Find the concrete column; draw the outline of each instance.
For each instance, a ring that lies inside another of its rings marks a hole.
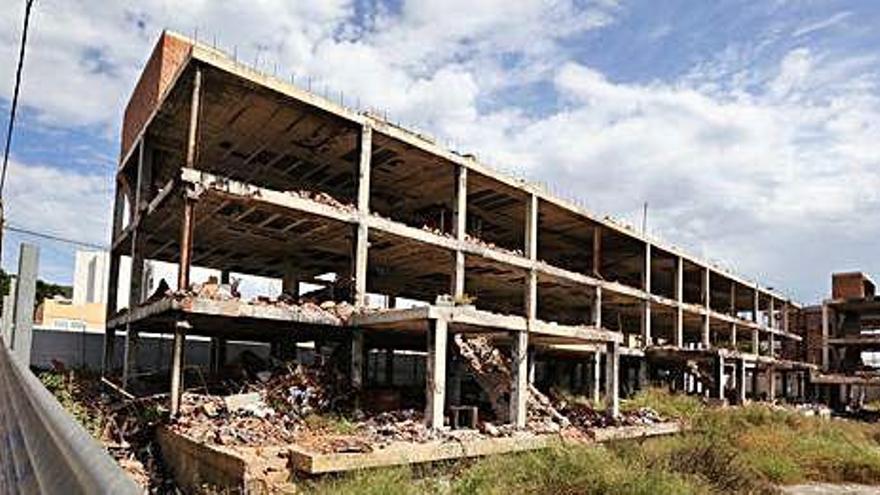
[[[350,371],[351,387],[358,393],[362,390],[364,382],[364,360],[365,352],[364,333],[363,329],[357,328],[352,330],[351,338]]]
[[[353,260],[353,302],[357,307],[366,305],[367,281],[368,246],[368,230],[366,219],[370,212],[370,188],[372,141],[372,127],[366,123],[362,128],[359,144],[358,180],[357,205],[359,220],[355,228],[355,238]]]
[[[597,351],[591,354],[591,359],[590,396],[594,404],[598,404],[600,400],[601,361],[601,354]]]
[[[647,295],[647,299],[643,302],[641,323],[642,341],[643,347],[647,347],[652,344],[651,311],[650,297],[652,288],[651,275],[652,248],[650,242],[645,243],[644,263],[642,269],[643,287]]]
[[[593,238],[592,261],[592,268],[593,276],[602,279],[601,271],[602,255],[602,228],[599,224],[593,227]]]
[[[610,341],[607,345],[606,360],[606,393],[605,397],[608,416],[616,417],[620,414],[619,392],[619,343]]]
[[[790,387],[789,372],[784,370],[781,372],[782,384],[782,388],[781,399],[787,402],[790,396]]]
[[[676,259],[676,274],[675,289],[677,305],[676,310],[674,345],[680,348],[684,346],[684,320],[683,299],[684,275],[684,259],[679,255]]]
[[[790,306],[788,301],[783,302],[782,315],[782,329],[786,332],[790,332]]]
[[[171,383],[170,411],[172,416],[176,416],[179,414],[181,394],[184,386],[183,377],[186,332],[189,327],[188,323],[184,321],[177,321],[174,325],[174,337],[172,351],[172,363],[170,371],[171,375],[170,379]]]
[[[526,284],[524,297],[525,297],[524,303],[526,318],[530,322],[537,318],[537,274],[536,270],[528,270],[526,277]]]
[[[441,429],[445,427],[444,422],[445,386],[448,330],[446,320],[440,319],[431,320],[428,332],[428,351],[426,371],[426,411],[425,415],[427,426],[433,429]]]
[[[190,279],[191,261],[193,246],[193,233],[195,220],[194,216],[195,200],[187,191],[184,195],[184,201],[183,218],[181,223],[179,264],[178,275],[178,290],[187,290],[190,285]]]
[[[18,272],[15,288],[14,321],[11,342],[11,348],[13,352],[24,366],[30,366],[31,356],[33,324],[39,260],[39,246],[27,243],[21,243],[19,251]]]
[[[528,369],[528,332],[515,332],[512,347],[512,376],[510,410],[510,422],[517,428],[524,428],[527,420],[527,402],[529,394]]]
[[[822,344],[821,365],[823,371],[829,371],[830,356],[828,340],[830,336],[830,309],[828,305],[823,303],[821,312],[822,318]]]
[[[710,288],[711,270],[706,266],[702,283],[703,295],[703,299],[706,313],[703,320],[702,339],[702,344],[705,349],[711,347],[711,319],[710,315],[711,309],[711,286]]]
[[[593,306],[592,323],[594,327],[598,329],[602,327],[602,287],[597,285],[595,288],[595,294],[593,302]]]
[[[737,326],[735,323],[731,323],[730,328],[730,341],[731,347],[733,350],[737,350],[737,341],[738,337],[737,332]]]
[[[776,395],[776,388],[775,369],[773,366],[769,366],[767,370],[768,384],[768,401],[772,402],[775,401]]]
[[[105,317],[105,321],[109,321],[117,312],[118,289],[121,256],[111,250],[109,257],[108,280],[108,286]],[[102,376],[106,377],[113,366],[115,350],[115,340],[116,330],[105,326],[105,330],[103,346],[102,369]]]
[[[758,322],[758,314],[760,306],[760,302],[759,298],[760,296],[758,287],[756,285],[753,290],[753,300],[752,317],[752,321],[756,323]]]
[[[9,293],[3,296],[2,320],[3,342],[2,344],[7,348],[11,348],[12,346],[14,319],[14,313],[16,293],[16,278],[10,276],[9,281]]]
[[[752,331],[752,350],[755,355],[760,355],[760,334],[758,329],[754,328]]]
[[[455,237],[459,242],[463,242],[465,238],[467,226],[467,179],[468,169],[461,165],[456,165],[455,198],[453,205],[455,223],[453,225],[453,229]],[[459,299],[463,297],[465,293],[465,254],[458,248],[455,253],[455,266],[452,283],[452,294],[454,298]]]
[[[719,353],[716,357],[713,370],[714,376],[715,387],[712,393],[713,398],[723,399],[725,390],[725,360],[722,354]]]
[[[527,367],[528,365],[527,377],[529,384],[534,384],[535,380],[536,372],[536,351],[531,347],[528,351],[528,360]]]
[[[744,359],[736,359],[735,364],[735,372],[736,402],[739,406],[746,402],[746,368]]]
[[[769,350],[768,355],[771,357],[776,357],[775,350],[775,335],[772,331],[768,333],[768,338]]]
[[[776,329],[777,327],[776,323],[777,321],[775,310],[775,301],[772,295],[769,299],[768,314],[768,327],[772,329]]]
[[[129,310],[136,308],[144,299],[144,255],[146,247],[145,238],[140,228],[136,227],[132,232],[131,261],[131,269],[129,293]],[[126,334],[123,354],[122,389],[128,388],[131,377],[131,374],[137,370],[137,359],[139,344],[139,330],[129,323],[126,327]],[[136,218],[139,224],[139,213]]]
[[[287,259],[284,263],[284,271],[282,281],[282,292],[295,299],[298,299],[300,295],[300,273],[296,262],[292,259]]]
[[[366,305],[367,299],[367,275],[368,253],[369,242],[368,239],[368,227],[364,222],[360,222],[353,227],[354,231],[353,276],[353,290],[352,297],[354,306],[362,306]]]
[[[648,363],[646,358],[641,358],[638,363],[637,374],[637,381],[636,388],[639,392],[647,389],[649,384],[649,374]]]
[[[758,400],[760,396],[760,375],[758,367],[756,363],[752,370],[751,378],[752,384],[752,395],[755,400]]]

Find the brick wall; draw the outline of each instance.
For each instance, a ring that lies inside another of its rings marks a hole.
[[[864,298],[873,296],[873,284],[866,278],[864,274],[856,272],[850,273],[836,273],[832,275],[832,299],[839,299]]]
[[[821,306],[812,306],[804,308],[798,313],[793,322],[795,324],[793,331],[804,338],[801,343],[802,356],[797,358],[817,365],[821,364],[822,354],[822,315]]]
[[[123,120],[121,142],[121,158],[126,155],[164,94],[168,89],[178,69],[187,60],[192,46],[188,41],[172,34],[163,32],[145,66],[126,107]]]

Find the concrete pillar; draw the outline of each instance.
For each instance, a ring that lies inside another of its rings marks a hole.
[[[766,373],[768,381],[768,401],[773,402],[776,398],[776,375],[774,366],[769,366]]]
[[[597,285],[595,288],[595,293],[593,301],[592,318],[592,323],[594,327],[598,329],[602,327],[602,287]]]
[[[109,257],[108,280],[108,286],[105,317],[105,321],[109,321],[117,312],[118,289],[121,256],[111,250]],[[102,369],[102,376],[107,376],[114,363],[116,330],[105,326],[105,330],[103,346]]]
[[[353,302],[357,307],[366,305],[368,250],[368,228],[366,224],[366,219],[370,211],[370,186],[372,143],[372,127],[366,123],[362,128],[359,143],[358,181],[357,204],[359,219],[355,228],[355,240],[353,248]]]
[[[768,327],[772,329],[777,329],[777,321],[775,309],[775,299],[770,295],[768,305]]]
[[[746,402],[746,368],[744,359],[736,359],[735,364],[735,392],[736,402],[739,406]]]
[[[787,402],[790,396],[790,389],[789,372],[784,370],[781,372],[782,384],[781,399]]]
[[[599,224],[593,227],[593,238],[592,261],[592,269],[593,275],[597,278],[602,278],[601,272],[602,256],[602,228]]]
[[[752,350],[755,355],[760,355],[760,334],[758,329],[754,328],[752,331]]]
[[[39,260],[39,246],[27,243],[22,243],[19,250],[18,271],[17,280],[15,286],[15,298],[11,349],[24,366],[30,366],[31,356],[33,324]]]
[[[174,323],[174,337],[172,349],[172,362],[170,371],[171,375],[170,379],[171,383],[170,412],[173,417],[179,414],[181,396],[184,385],[183,380],[183,376],[185,352],[185,342],[186,332],[189,327],[188,323],[181,320]]]
[[[607,412],[610,417],[618,417],[620,412],[619,393],[619,342],[610,342],[607,344],[606,361],[606,396],[605,396]]]
[[[144,257],[146,246],[145,237],[136,223],[136,227],[132,232],[131,251],[131,269],[129,293],[129,310],[136,308],[144,299]],[[129,323],[126,327],[126,334],[123,354],[122,389],[128,388],[132,374],[137,370],[137,359],[139,344],[139,330]],[[137,224],[141,221],[139,213],[135,215]]]
[[[444,429],[445,379],[446,375],[447,343],[448,332],[447,321],[443,319],[431,320],[428,332],[428,350],[426,372],[426,411],[425,415],[427,426],[433,429]]]
[[[713,370],[714,386],[715,384],[714,390],[712,390],[712,397],[719,399],[723,399],[725,396],[725,360],[722,354],[719,353],[716,357]]]
[[[14,316],[15,301],[16,295],[16,278],[10,276],[9,281],[9,293],[3,296],[2,322],[3,340],[3,344],[7,349],[12,347]]]
[[[638,361],[637,376],[637,381],[636,388],[639,392],[647,389],[649,384],[649,374],[648,363],[646,358],[642,358]]]
[[[591,354],[590,396],[594,404],[598,404],[600,400],[600,393],[601,385],[600,387],[601,373],[601,354],[597,351]]]
[[[822,318],[822,347],[821,362],[822,370],[827,372],[829,370],[830,356],[828,340],[830,336],[830,309],[828,305],[823,303],[821,312]]]
[[[650,298],[652,288],[651,273],[651,265],[652,251],[650,242],[645,243],[644,263],[642,268],[643,276],[643,287],[647,295],[647,299],[643,302],[641,324],[642,340],[643,348],[652,345],[651,307]]]
[[[528,388],[529,384],[528,379],[528,332],[515,332],[512,347],[512,376],[510,410],[510,422],[517,428],[524,428],[527,420],[527,403],[529,392]]]
[[[365,354],[364,331],[360,328],[354,328],[351,333],[350,360],[350,375],[351,385],[356,394],[362,391],[364,380],[364,370],[365,366],[364,359]]]
[[[455,198],[453,205],[455,222],[453,225],[455,238],[462,243],[465,239],[467,224],[467,177],[468,169],[461,165],[456,165]],[[460,300],[465,295],[465,254],[458,248],[455,253],[455,269],[453,275],[452,286],[452,293],[453,297]]]
[[[760,385],[759,381],[760,375],[759,370],[756,363],[755,366],[752,370],[751,378],[752,382],[752,396],[754,400],[758,400],[760,397]]]
[[[704,276],[702,284],[704,306],[705,308],[705,315],[703,321],[702,337],[701,339],[703,348],[707,348],[711,347],[711,319],[710,315],[711,309],[711,286],[710,288],[711,271],[707,266],[704,271]]]
[[[683,299],[684,277],[684,259],[679,255],[676,259],[676,274],[675,289],[677,305],[676,310],[674,345],[680,348],[684,346],[684,320]]]
[[[534,262],[537,258],[538,213],[538,199],[536,194],[530,194],[526,207],[525,224],[525,253],[528,258]],[[527,274],[526,281],[525,303],[526,317],[529,321],[534,320],[537,315],[537,274],[534,269],[530,269]]]
[[[768,355],[771,357],[776,357],[775,348],[775,335],[772,331],[768,333]]]
[[[298,269],[297,264],[294,259],[287,259],[284,263],[284,271],[282,281],[282,292],[287,295],[295,299],[298,299],[300,295],[300,273]]]
[[[527,362],[528,369],[527,373],[528,377],[528,383],[533,385],[535,381],[536,369],[536,351],[531,347],[528,351],[528,364]]]

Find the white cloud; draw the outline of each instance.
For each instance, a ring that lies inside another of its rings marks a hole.
[[[167,26],[212,42],[217,32],[219,46],[271,72],[274,65],[295,72],[300,83],[310,74],[317,93],[326,85],[345,94],[346,100],[389,111],[391,118],[453,140],[461,151],[471,151],[495,164],[521,169],[568,195],[585,198],[592,209],[623,215],[635,224],[643,201],[651,203],[650,228],[668,239],[736,265],[743,272],[769,278],[776,286],[795,288],[805,300],[818,296],[836,259],[880,271],[869,248],[853,232],[877,236],[880,226],[863,220],[880,214],[880,162],[876,150],[880,113],[876,57],[854,53],[842,57],[806,43],[768,61],[767,51],[782,35],[769,33],[750,44],[731,45],[710,60],[697,61],[690,72],[664,82],[620,83],[570,56],[569,37],[613,23],[617,2],[543,1],[444,1],[404,2],[399,10],[367,7],[363,24],[355,22],[356,10],[351,0],[320,2],[190,2],[183,4],[153,0],[141,2],[38,2],[22,103],[36,109],[44,122],[67,127],[86,124],[116,130],[125,101],[160,29]],[[538,81],[550,84],[560,98],[560,106],[533,117],[515,104],[487,111],[480,103],[500,89]],[[60,195],[45,188],[32,193],[29,204],[48,194],[58,207],[109,218],[109,194],[103,192],[80,207],[77,194],[67,191]],[[20,19],[18,6],[0,21],[0,58],[13,61]],[[849,15],[843,12],[795,31],[796,38],[842,23]],[[19,218],[36,224],[57,222],[47,209]],[[99,241],[107,238],[105,219],[85,235]],[[11,80],[11,64],[2,64],[0,79]],[[59,221],[58,229],[74,229],[75,222]],[[72,174],[73,180],[89,182],[91,177]]]

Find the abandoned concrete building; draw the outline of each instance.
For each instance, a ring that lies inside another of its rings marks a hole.
[[[242,65],[228,54],[172,33],[162,34],[125,111],[113,220],[107,337],[125,331],[124,349],[114,349],[114,338],[105,338],[105,379],[130,390],[140,375],[135,357],[139,331],[172,333],[171,413],[178,411],[185,367],[184,340],[189,334],[212,338],[213,372],[226,364],[225,341],[244,340],[272,343],[272,353],[287,358],[297,345],[311,343],[316,352],[344,356],[352,386],[365,393],[402,352],[423,357],[423,379],[418,396],[427,426],[443,429],[452,409],[479,401],[463,392],[476,378],[449,349],[458,334],[487,337],[512,362],[506,409],[496,414],[516,427],[526,424],[528,390],[563,386],[605,402],[610,415],[618,414],[619,398],[651,382],[740,404],[748,398],[803,400],[831,361],[852,364],[846,349],[876,347],[879,338],[836,333],[870,323],[857,308],[876,308],[872,286],[864,285],[863,302],[835,298],[824,305],[822,362],[805,358],[812,341],[797,330],[807,317],[791,298],[605,218],[598,217],[534,185],[494,171],[471,156],[444,149],[427,136],[401,128],[370,112],[359,112]],[[237,273],[281,279],[287,304],[255,303],[235,298],[181,297],[192,288],[191,265],[219,270],[221,286]],[[179,264],[178,280],[167,294],[145,295],[142,280],[145,259]],[[296,310],[300,301],[351,303],[351,313],[337,319]],[[119,287],[121,257],[132,258],[131,286]],[[119,291],[130,293],[129,309],[115,308]],[[111,366],[120,351],[123,355],[121,371]]]

